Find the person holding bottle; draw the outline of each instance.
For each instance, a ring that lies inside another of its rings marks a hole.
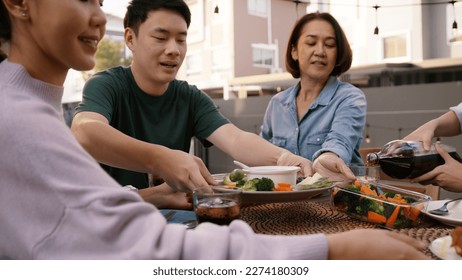
[[[432,139],[435,137],[449,137],[459,135],[462,133],[462,102],[459,105],[451,107],[448,112],[440,116],[425,123],[403,138],[403,140],[409,140],[422,141],[425,150],[430,150],[432,143]],[[449,153],[440,147],[439,142],[435,142],[435,148],[444,160],[445,164],[438,166],[432,170],[418,177],[412,179],[413,182],[421,182],[427,184],[435,184],[449,191],[456,192],[462,192],[462,163],[450,156]]]
[[[347,165],[354,164],[363,164],[359,151],[362,138],[362,132],[365,125],[366,109],[367,105],[364,93],[353,85],[341,81],[337,78],[351,67],[352,59],[352,52],[345,34],[336,19],[328,13],[315,12],[305,15],[298,20],[293,29],[289,38],[286,54],[286,69],[295,78],[301,78],[297,84],[275,95],[269,102],[264,118],[260,136],[274,144],[313,161],[313,168],[319,173],[327,177],[336,177],[340,174],[349,179],[354,179],[353,174]]]

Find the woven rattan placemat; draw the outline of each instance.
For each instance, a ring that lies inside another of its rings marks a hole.
[[[358,220],[335,210],[330,207],[329,203],[323,202],[301,201],[295,201],[297,202],[281,203],[261,204],[243,207],[241,211],[241,219],[247,222],[257,233],[266,234],[296,235],[305,234],[326,233],[324,234],[337,233],[359,228],[379,228],[374,224]],[[429,243],[435,239],[449,234],[453,227],[444,225],[434,221],[425,219],[420,227],[400,229],[395,231],[408,235],[417,239],[426,241]],[[426,254],[436,259],[436,257],[427,249]]]

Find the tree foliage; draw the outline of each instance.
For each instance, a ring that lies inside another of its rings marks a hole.
[[[99,71],[107,69],[115,66],[124,65],[129,65],[131,61],[131,58],[126,58],[124,55],[124,42],[117,42],[113,40],[107,39],[103,39],[98,46],[98,50],[96,54],[96,60],[95,71]]]

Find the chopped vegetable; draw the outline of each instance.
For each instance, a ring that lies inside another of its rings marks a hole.
[[[273,191],[275,187],[274,183],[271,179],[264,177],[262,178],[255,178],[246,181],[244,180],[239,181],[236,185],[236,187],[242,189],[240,190],[249,191]]]
[[[291,191],[293,190],[291,184],[287,183],[278,183],[276,187],[275,186],[274,191]]]
[[[231,181],[229,177],[229,174],[227,174],[223,179],[223,183],[225,186],[229,186],[234,187],[236,186],[236,182]]]
[[[245,182],[246,181],[245,174],[242,170],[238,169],[236,169],[231,172],[231,173],[225,175],[223,179],[223,184],[224,184],[226,188],[240,188]]]
[[[348,213],[360,219],[384,225],[391,228],[398,228],[410,226],[417,222],[425,203],[416,203],[418,199],[390,191],[385,188],[383,191],[379,185],[366,182],[356,181],[345,187],[335,188],[332,193],[333,203],[338,210]]]
[[[256,184],[257,191],[273,191],[273,190],[275,187],[274,183],[271,179],[264,177],[257,181]]]
[[[382,215],[372,211],[368,211],[367,217],[368,221],[370,221],[376,223],[385,223],[387,221],[386,217]]]
[[[257,191],[257,188],[256,183],[261,179],[255,178],[254,179],[248,180],[242,185],[241,189],[247,191]]]
[[[396,206],[393,212],[389,218],[387,219],[386,224],[387,226],[392,227],[395,223],[397,219],[400,209],[400,206]]]
[[[299,184],[297,185],[297,189],[302,190],[306,190],[318,188],[327,187],[338,181],[321,180],[311,184]]]
[[[245,175],[244,171],[240,169],[234,169],[229,175],[229,179],[233,182],[237,182],[243,179],[244,179]]]

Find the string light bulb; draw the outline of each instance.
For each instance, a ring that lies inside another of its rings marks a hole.
[[[456,1],[454,0],[453,0],[448,3],[452,4],[454,16],[454,21],[452,25],[453,34],[457,34],[458,25],[456,21],[456,16],[455,5]]]
[[[370,126],[367,122],[366,127],[366,132],[365,141],[368,145],[371,141],[369,133],[369,128]]]
[[[375,9],[375,10],[376,26],[374,30],[374,35],[378,35],[379,34],[378,21],[378,9],[381,7],[376,4],[376,5],[372,7]]]
[[[367,134],[365,140],[366,143],[369,144],[371,143],[371,140],[369,134]]]

